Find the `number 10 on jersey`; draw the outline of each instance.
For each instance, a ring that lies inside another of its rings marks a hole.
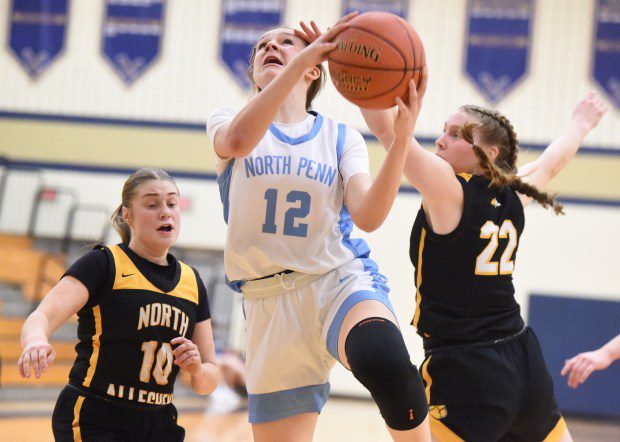
[[[286,201],[293,204],[300,203],[299,206],[291,207],[285,212],[284,221],[283,234],[287,236],[307,237],[308,228],[308,224],[299,222],[296,226],[296,218],[303,219],[310,213],[311,197],[307,192],[293,190],[287,193],[286,197]],[[263,233],[278,234],[278,226],[276,223],[276,211],[278,195],[278,190],[270,188],[266,190],[264,197],[266,201],[266,208],[265,221],[261,228]]]

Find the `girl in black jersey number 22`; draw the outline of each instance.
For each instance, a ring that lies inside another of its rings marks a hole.
[[[57,441],[97,440],[175,441],[184,439],[184,429],[177,424],[177,412],[172,402],[173,385],[180,368],[190,375],[192,389],[199,394],[209,394],[217,386],[219,374],[215,361],[215,352],[206,289],[197,272],[168,253],[178,236],[180,227],[179,192],[174,180],[165,172],[157,169],[140,169],[127,179],[122,190],[122,203],[111,218],[122,239],[122,244],[96,248],[77,260],[24,323],[21,338],[23,351],[17,365],[22,377],[41,377],[55,358],[55,352],[49,342],[51,334],[74,314],[78,314],[78,333],[77,356],[70,373],[68,385],[60,393],[52,418],[53,435]]]
[[[578,104],[564,133],[550,144],[538,159],[517,169],[518,140],[510,121],[498,112],[477,106],[463,106],[445,122],[443,135],[436,141],[437,152],[433,154],[412,140],[404,172],[407,179],[422,194],[422,204],[411,234],[411,259],[416,269],[416,311],[412,322],[423,339],[426,357],[421,369],[430,408],[430,424],[433,437],[439,440],[511,441],[572,440],[554,399],[552,382],[534,332],[524,325],[514,294],[512,279],[518,243],[524,226],[524,207],[534,199],[544,207],[552,207],[557,214],[563,209],[552,197],[541,190],[573,158],[586,134],[597,125],[607,109],[593,91]],[[377,111],[361,110],[367,124],[384,146],[389,146],[392,138],[393,110]]]

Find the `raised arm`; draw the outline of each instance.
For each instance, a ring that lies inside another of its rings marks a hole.
[[[74,314],[78,312],[86,303],[88,299],[88,290],[85,285],[72,276],[64,276],[45,297],[34,312],[29,315],[22,328],[21,341],[23,351],[18,361],[18,370],[22,377],[29,378],[32,369],[36,378],[40,378],[54,360],[55,352],[49,342],[49,337]]]
[[[422,194],[423,200],[423,205],[428,220],[436,233],[449,233],[457,226],[461,217],[463,202],[463,191],[452,167],[441,158],[423,148],[415,139],[412,137],[407,147],[407,155],[403,169],[403,173],[410,184]],[[389,156],[393,145],[395,136],[394,123],[396,116],[395,109],[378,110],[360,109],[363,116],[370,130],[378,139],[387,151]],[[427,73],[425,68],[420,87],[425,89],[427,82]]]
[[[538,159],[519,168],[518,174],[524,182],[533,185],[542,190],[575,156],[585,137],[599,122],[607,110],[604,104],[595,91],[591,91],[576,107],[568,125],[560,136],[551,142]],[[524,204],[530,203],[532,199],[523,195],[521,198]]]
[[[323,62],[329,53],[336,48],[336,43],[331,41],[343,30],[347,28],[346,22],[357,14],[349,14],[338,21],[330,31],[315,40],[288,63],[282,72],[259,93],[254,96],[232,120],[218,129],[214,141],[216,153],[222,158],[231,158],[247,156],[264,136],[286,98],[307,70]]]
[[[414,128],[422,103],[425,87],[420,88],[420,92],[416,91],[415,82],[411,80],[409,86],[409,96],[406,104],[398,97],[396,98],[397,110],[393,125],[394,135],[390,148],[382,166],[373,183],[368,175],[359,174],[352,177],[347,186],[345,196],[345,201],[353,220],[358,227],[366,231],[372,231],[379,227],[387,216],[397,195]]]

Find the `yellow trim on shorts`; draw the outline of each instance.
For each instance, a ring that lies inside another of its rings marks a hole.
[[[566,423],[563,417],[560,418],[555,426],[546,437],[543,442],[555,442],[560,441],[566,432],[567,428]]]
[[[74,406],[74,418],[72,422],[72,426],[74,441],[82,441],[80,426],[80,418],[79,420],[80,413],[85,397],[79,395]]]
[[[95,333],[92,339],[92,352],[91,356],[89,360],[89,367],[82,386],[89,387],[95,372],[98,360],[99,353],[100,347],[100,337],[102,333],[102,328],[100,306],[94,306],[93,309],[93,313],[95,324]]]
[[[423,379],[426,383],[425,392],[427,400],[427,403],[431,404],[430,403],[430,390],[432,383],[432,379],[429,373],[428,372],[428,365],[432,357],[432,355],[425,360],[423,362],[421,366],[422,376]]]
[[[440,421],[430,416],[429,420],[431,433],[433,437],[442,442],[464,442],[464,440],[458,436],[444,424]]]
[[[443,423],[439,420],[435,418],[429,413],[429,421],[431,434],[441,442],[462,442],[464,440],[458,436]],[[431,355],[422,364],[421,369],[423,378],[426,384],[425,391],[427,401],[430,405],[431,399],[431,393],[432,379],[428,371],[428,366],[432,357]]]
[[[418,260],[416,284],[416,307],[412,323],[415,328],[417,329],[418,324],[420,316],[420,307],[421,299],[422,295],[420,291],[420,287],[422,282],[422,262],[424,245],[425,245],[426,230],[422,227],[420,243],[418,254]]]
[[[197,279],[191,267],[180,261],[181,275],[178,283],[171,292],[165,292],[156,287],[141,273],[137,267],[125,252],[117,245],[109,247],[114,259],[116,269],[113,290],[142,290],[174,296],[198,304],[199,300],[199,293]]]

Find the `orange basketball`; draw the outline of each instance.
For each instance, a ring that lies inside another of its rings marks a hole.
[[[336,37],[338,47],[329,54],[328,63],[331,78],[336,88],[346,99],[363,108],[377,109],[388,108],[395,105],[395,97],[407,98],[409,80],[413,78],[417,85],[423,68],[426,63],[422,41],[416,31],[402,18],[394,14],[382,12],[369,12],[357,16],[349,22],[350,26]]]

